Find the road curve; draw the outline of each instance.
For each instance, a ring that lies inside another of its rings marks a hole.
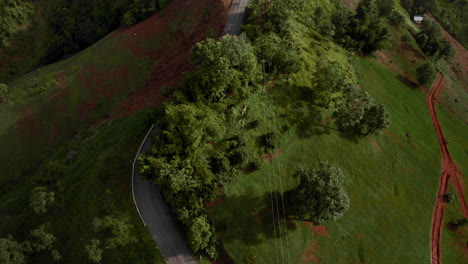
[[[142,143],[139,150],[136,155],[132,173],[132,186],[133,198],[138,212],[143,222],[148,228],[159,249],[166,260],[170,264],[195,264],[199,262],[191,250],[188,246],[181,231],[173,220],[165,203],[156,185],[150,181],[139,176],[135,166],[136,160],[141,153],[144,153],[151,148],[151,138],[152,132],[156,131],[158,127],[153,125]],[[248,0],[233,0],[228,19],[223,35],[238,35],[240,32],[240,27],[244,18],[244,10],[248,3]]]
[[[249,0],[233,0],[231,6],[228,19],[225,28],[223,35],[239,35],[241,31],[241,26],[245,16],[245,9],[249,2]]]
[[[182,233],[172,218],[166,205],[157,187],[154,183],[139,176],[137,170],[134,170],[133,184],[134,198],[137,205],[137,208],[144,223],[148,228],[152,236],[159,248],[167,263],[172,264],[183,264],[185,263],[192,264],[199,263],[194,256],[192,251],[187,244]],[[150,136],[145,138],[139,153],[143,153],[151,148],[151,134],[153,133],[148,133]],[[154,126],[154,131],[157,131],[158,127]]]

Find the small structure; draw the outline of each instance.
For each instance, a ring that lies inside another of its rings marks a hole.
[[[424,19],[424,17],[422,16],[414,16],[413,20],[415,24],[421,24]]]

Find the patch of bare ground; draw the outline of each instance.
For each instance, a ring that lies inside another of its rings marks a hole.
[[[178,86],[182,80],[182,73],[192,69],[190,61],[190,50],[193,44],[205,38],[212,32],[218,37],[222,34],[227,18],[231,0],[203,0],[195,2],[191,0],[174,0],[162,11],[140,23],[121,30],[119,33],[128,36],[121,44],[119,48],[130,50],[141,58],[151,58],[158,62],[144,86],[117,105],[110,113],[110,118],[117,118],[141,111],[147,108],[159,106],[166,98],[160,94],[161,88],[165,86]],[[185,27],[178,26],[177,32],[172,29],[171,21],[175,21],[182,10],[190,10],[181,22]],[[162,43],[162,47],[142,49],[143,43],[153,43],[161,39],[167,43]],[[107,120],[103,118],[97,124]]]

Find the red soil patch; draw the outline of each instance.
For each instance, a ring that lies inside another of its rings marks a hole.
[[[261,158],[264,163],[267,163],[274,159],[276,159],[280,156],[283,151],[284,150],[280,149],[275,153],[266,153],[261,155]]]
[[[369,136],[366,136],[366,139],[371,143],[374,148],[375,152],[380,152],[381,150],[379,145],[376,139]]]
[[[358,6],[359,0],[343,0],[343,1],[348,8],[352,10],[356,10],[357,6]]]
[[[211,263],[214,264],[234,264],[234,262],[229,256],[225,250],[220,254],[220,255],[217,260],[212,261]]]
[[[228,10],[232,0],[203,0],[195,2],[191,0],[173,0],[165,9],[140,23],[121,30],[119,33],[129,37],[119,48],[128,49],[141,58],[150,58],[158,61],[145,85],[115,107],[109,115],[113,118],[121,117],[152,107],[158,107],[165,98],[160,93],[161,88],[166,85],[171,86],[178,86],[182,80],[182,72],[192,70],[190,59],[190,50],[193,44],[205,38],[211,30],[218,36],[222,34],[228,15]],[[171,22],[180,20],[180,10],[190,10],[182,21],[187,26],[181,31],[171,31]],[[142,48],[143,43],[154,43],[158,41],[168,43],[161,48]],[[210,16],[203,15],[211,8]],[[102,118],[97,124],[106,120]]]
[[[308,264],[313,263],[319,263],[322,261],[316,256],[317,248],[317,243],[315,242],[313,242],[305,251],[303,254],[302,259],[302,263]]]
[[[205,204],[205,208],[210,209],[215,207],[223,203],[224,202],[222,198],[217,197],[217,198],[210,202],[208,202]]]
[[[98,69],[95,65],[90,65],[84,68],[83,68],[77,73],[77,77],[80,83],[89,93],[88,98],[76,109],[76,113],[79,118],[85,121],[95,109],[99,100],[100,99],[104,98],[108,99],[113,97],[117,89],[109,80],[114,79],[117,75],[121,80],[125,80],[129,77],[128,69],[128,65],[121,68],[117,68],[110,70],[102,70]]]
[[[36,138],[37,133],[42,127],[40,120],[36,117],[34,116],[34,112],[31,106],[26,106],[20,110],[19,113],[22,117],[16,123],[16,131],[19,131],[20,133],[24,133],[24,136],[30,139],[32,139]]]
[[[328,235],[328,231],[326,227],[327,226],[321,225],[314,225],[312,222],[308,221],[304,221],[305,225],[309,226],[314,233],[320,235],[322,237],[327,237]]]
[[[459,178],[457,175],[461,174],[456,167],[453,161],[447,146],[447,143],[440,125],[437,115],[434,103],[436,92],[441,87],[443,80],[443,75],[440,73],[433,87],[426,97],[431,117],[438,139],[441,151],[442,163],[442,172],[439,185],[434,212],[431,233],[431,264],[441,264],[440,242],[442,230],[442,225],[445,206],[444,199],[443,197],[447,190],[448,186],[448,180],[452,175],[456,190],[462,209],[464,217],[468,217],[468,209]]]

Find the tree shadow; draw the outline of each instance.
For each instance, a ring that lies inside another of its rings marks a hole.
[[[418,86],[418,84],[414,82],[408,77],[402,74],[399,74],[399,80],[404,84],[409,87],[413,89],[416,89]]]
[[[210,214],[220,238],[224,243],[234,241],[240,241],[245,244],[252,245],[256,245],[270,239],[284,237],[288,232],[296,229],[295,223],[285,216],[282,204],[281,195],[276,192],[271,192],[261,196],[245,195],[226,198],[221,206],[216,207]]]

